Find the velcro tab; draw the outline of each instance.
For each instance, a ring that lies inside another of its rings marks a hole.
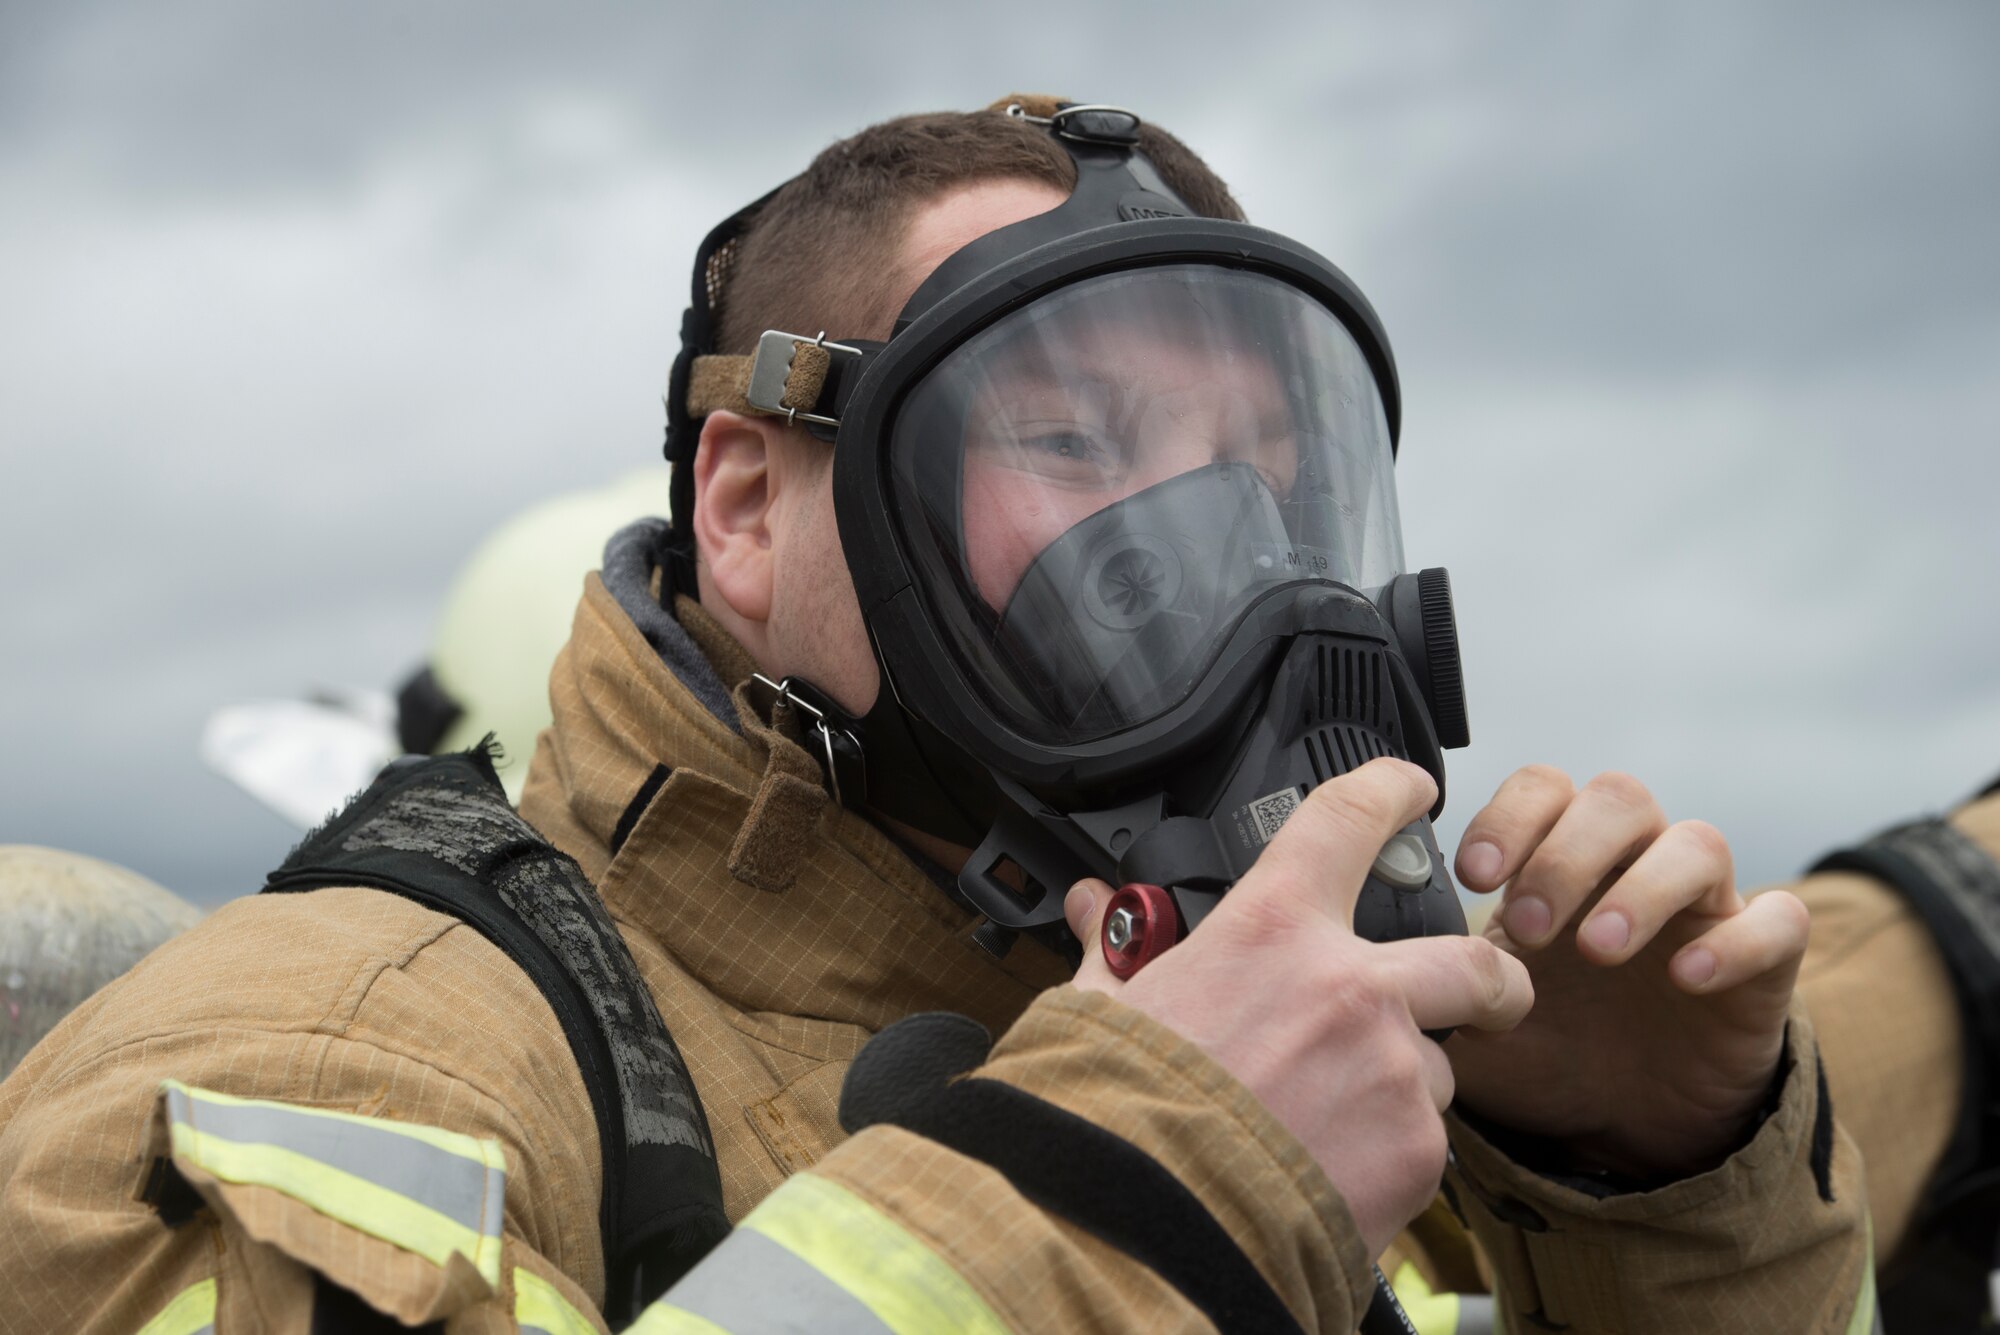
[[[165,1157],[205,1202],[255,1240],[269,1245],[408,1325],[433,1321],[493,1296],[500,1288],[506,1170],[501,1142],[427,1126],[272,1101],[239,1098],[166,1080],[154,1122],[154,1156]]]

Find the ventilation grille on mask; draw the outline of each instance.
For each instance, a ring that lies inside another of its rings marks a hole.
[[[1322,644],[1316,651],[1316,690],[1306,701],[1305,722],[1340,720],[1380,731],[1389,727],[1391,720],[1386,694],[1388,688],[1386,666],[1381,652]]]
[[[1392,754],[1388,745],[1379,734],[1349,725],[1335,725],[1307,733],[1303,740],[1316,784],[1336,775],[1349,772],[1370,760]]]
[[[1398,729],[1385,655],[1382,650],[1322,643],[1315,649],[1314,676],[1302,709],[1306,731],[1302,739],[1316,782],[1351,771],[1370,760],[1394,754]]]

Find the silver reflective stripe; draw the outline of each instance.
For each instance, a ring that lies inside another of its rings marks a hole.
[[[490,1288],[500,1286],[506,1153],[500,1141],[418,1124],[232,1096],[164,1081],[162,1099],[174,1160],[185,1169],[199,1169],[222,1182],[274,1189],[341,1224],[445,1267],[455,1253],[469,1260]]]
[[[497,1236],[502,1215],[505,1175],[486,1171],[486,1166],[389,1127],[394,1124],[371,1125],[350,1116],[333,1117],[260,1103],[223,1103],[171,1086],[165,1091],[170,1118],[210,1135],[241,1144],[272,1144],[371,1182],[428,1207],[474,1231]]]
[[[1490,1295],[1478,1294],[1460,1294],[1459,1299],[1459,1315],[1454,1335],[1495,1335],[1497,1330],[1494,1299]]]
[[[504,1203],[506,1179],[505,1171],[486,1171],[482,1192],[482,1202],[478,1218],[483,1222],[479,1226],[486,1237],[499,1238],[504,1222]]]
[[[672,1305],[742,1335],[895,1335],[867,1306],[787,1248],[753,1230],[739,1227],[666,1295]]]

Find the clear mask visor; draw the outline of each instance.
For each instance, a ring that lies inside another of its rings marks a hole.
[[[1027,738],[1073,745],[1149,721],[1186,700],[1250,606],[1284,585],[1331,580],[1371,593],[1403,569],[1387,421],[1371,369],[1343,323],[1309,295],[1273,276],[1186,263],[1094,277],[1046,296],[977,333],[940,362],[903,401],[889,441],[898,506],[927,607],[982,695]]]

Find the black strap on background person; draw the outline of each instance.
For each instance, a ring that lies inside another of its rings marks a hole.
[[[964,1016],[931,1012],[907,1018],[882,1031],[864,1047],[846,1076],[839,1104],[840,1123],[851,1134],[878,1123],[894,1124],[996,1169],[1024,1197],[1152,1269],[1226,1335],[1277,1335],[1302,1331],[1296,1319],[1241,1248],[1189,1188],[1149,1154],[1100,1126],[1005,1082],[977,1077],[952,1079],[982,1062],[992,1043],[986,1029]],[[1359,1328],[1361,1335],[1416,1335],[1378,1268],[1375,1292]]]
[[[1961,1013],[1965,1045],[1962,1064],[1964,1084],[1956,1128],[1921,1203],[1909,1238],[1894,1265],[1884,1272],[1881,1289],[1883,1317],[1888,1330],[1976,1330],[1994,1317],[1989,1281],[2000,1276],[2000,865],[1979,845],[1944,820],[1925,819],[1894,827],[1859,845],[1823,856],[1810,872],[1859,872],[1894,887],[1925,924],[1946,962]],[[1998,780],[1980,795],[1984,801],[2000,790]]]
[[[606,1317],[615,1329],[631,1321],[728,1233],[713,1142],[693,1082],[623,940],[576,862],[554,848],[512,810],[494,772],[492,749],[485,744],[471,752],[435,758],[407,757],[390,765],[371,787],[305,839],[268,881],[262,893],[302,892],[331,886],[366,886],[396,894],[463,921],[508,955],[532,980],[558,1018],[590,1097],[603,1167],[600,1218],[607,1278]],[[339,1310],[338,1294],[322,1298]]]

